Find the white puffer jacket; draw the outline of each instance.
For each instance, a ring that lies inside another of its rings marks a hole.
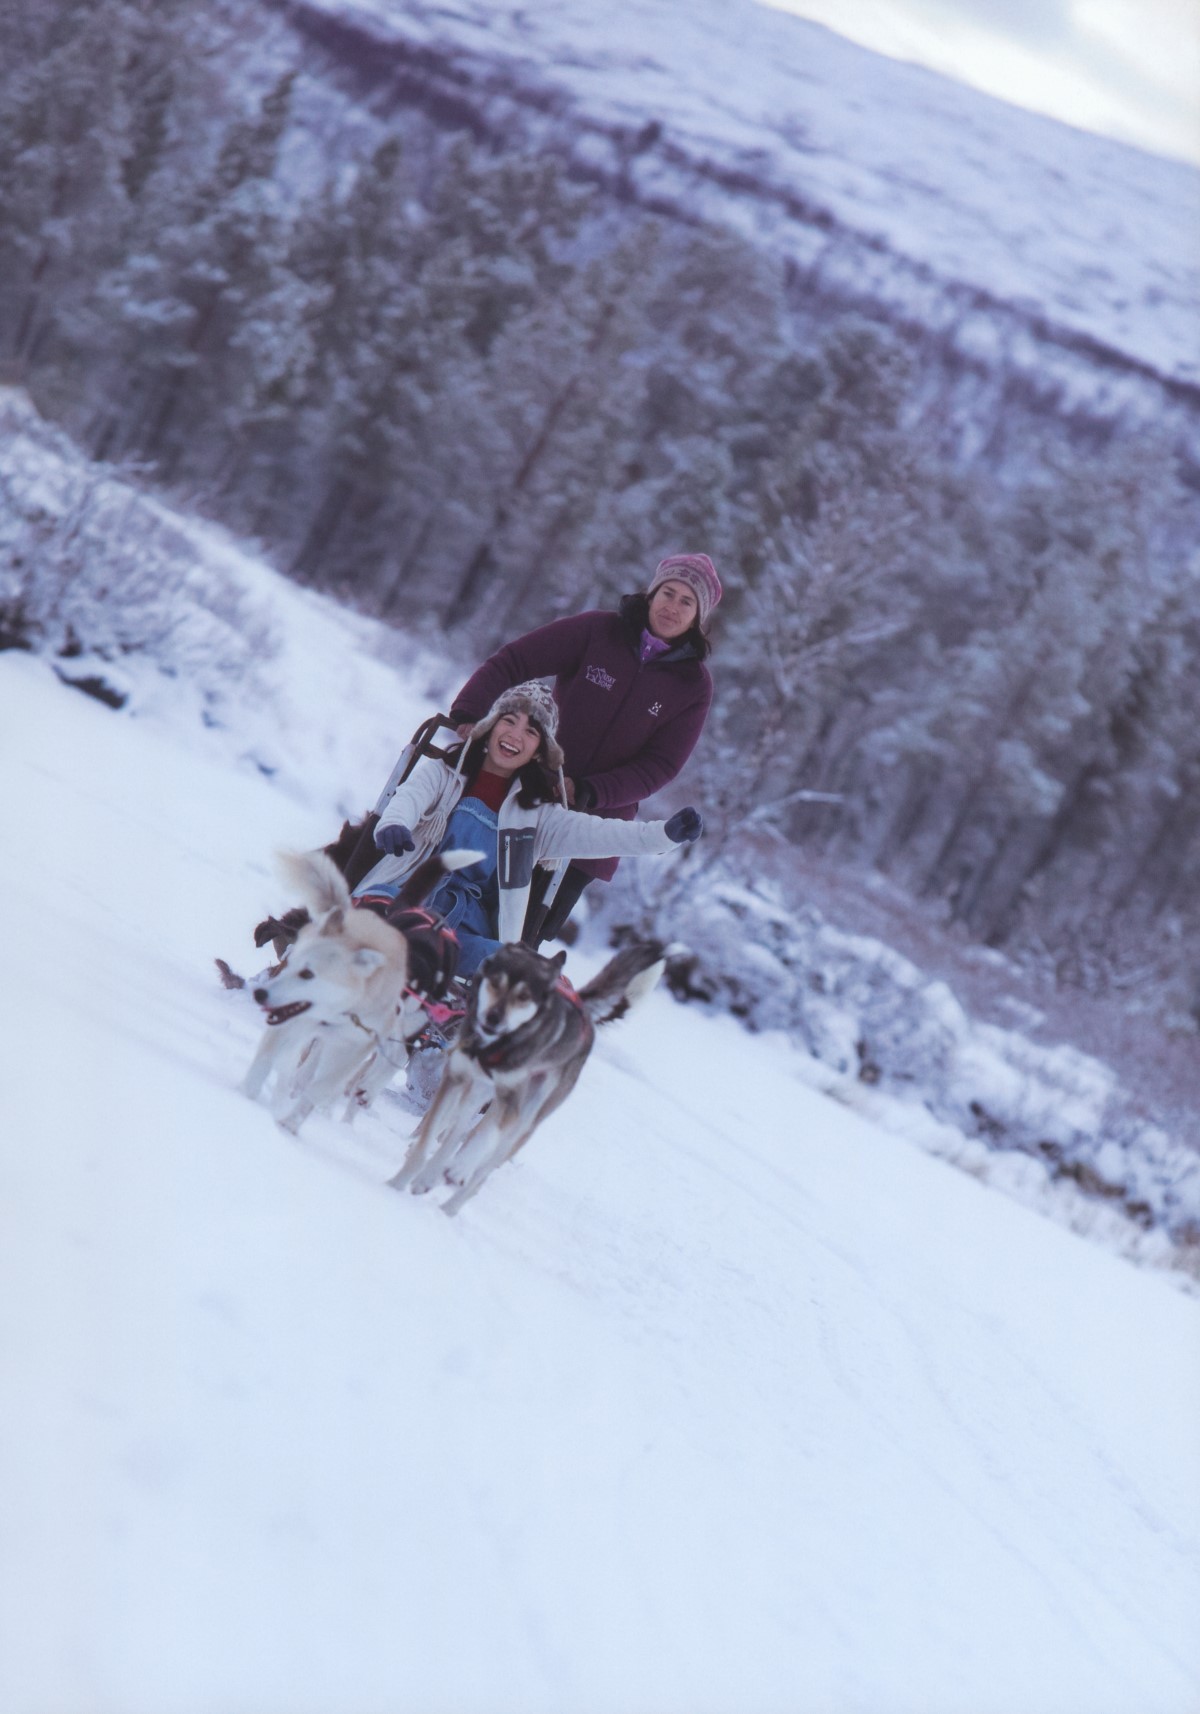
[[[521,783],[515,780],[498,814],[497,878],[499,883],[499,940],[507,942],[519,940],[525,924],[533,865],[575,859],[667,854],[678,847],[666,834],[664,821],[627,821],[597,817],[550,803],[522,809],[517,803]],[[450,816],[465,788],[464,778],[440,760],[426,757],[419,760],[406,781],[398,788],[380,818],[379,826],[404,825],[415,835],[415,849],[398,857],[384,855],[354,891],[357,897],[375,886],[403,881],[422,860],[440,849]]]

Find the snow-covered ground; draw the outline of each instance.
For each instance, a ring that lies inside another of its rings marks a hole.
[[[989,1024],[967,1010],[952,988],[874,936],[840,929],[809,903],[785,902],[782,889],[758,877],[750,885],[719,863],[673,887],[670,876],[653,912],[690,951],[669,973],[673,985],[696,1001],[735,1013],[750,1028],[782,1031],[816,1063],[809,1068],[814,1084],[871,1120],[1114,1249],[1147,1264],[1175,1268],[1191,1290],[1200,1288],[1200,1155],[1183,1128],[1147,1111],[1144,1092],[1126,1088],[1113,1066],[1041,1031],[1042,1014],[1018,999],[1018,1026]],[[613,891],[609,917],[640,922],[656,878],[622,872]],[[1002,953],[979,948],[979,966],[991,969],[997,994],[1016,970]]]
[[[447,89],[482,112],[520,110],[528,127],[554,123],[559,148],[569,127],[579,160],[620,172],[639,198],[687,208],[789,256],[823,285],[873,297],[930,326],[953,324],[963,349],[988,361],[998,341],[1011,342],[1007,360],[1022,367],[1047,330],[1092,342],[1178,380],[1200,381],[1196,336],[1200,286],[1200,171],[1008,105],[925,69],[871,53],[819,25],[747,0],[612,0],[459,0],[451,7],[422,0],[299,0],[292,15],[329,15],[380,40],[407,43],[398,81],[445,76]],[[1018,312],[1024,330],[997,325],[989,312],[999,304]],[[387,86],[386,62],[379,50],[380,88]]]
[[[204,670],[135,653],[115,665],[130,700],[118,713],[62,684],[47,658],[0,654],[0,764],[6,791],[0,1196],[6,1213],[0,1287],[0,1704],[7,1714],[541,1714],[1189,1714],[1200,1699],[1200,1303],[886,1132],[814,1087],[812,1062],[786,1041],[654,995],[629,1024],[606,1031],[574,1099],[456,1220],[384,1186],[404,1151],[406,1123],[393,1101],[349,1128],[321,1119],[292,1140],[236,1090],[258,1033],[250,1007],[215,983],[213,954],[252,969],[251,924],[282,901],[270,867],[274,848],[317,843],[372,797],[400,739],[455,683],[442,662],[387,665],[371,627],[249,563],[217,535],[163,515],[260,645],[252,677],[195,693]],[[570,958],[578,975],[601,956],[587,947]]]

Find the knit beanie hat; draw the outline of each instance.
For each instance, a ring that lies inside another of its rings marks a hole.
[[[703,554],[682,554],[665,558],[658,564],[646,592],[652,596],[655,590],[666,581],[673,580],[684,583],[695,594],[698,604],[698,621],[702,628],[706,626],[712,611],[721,600],[722,588],[715,568],[710,558]]]
[[[470,742],[485,736],[504,713],[524,713],[541,734],[543,757],[550,770],[557,771],[562,769],[564,759],[562,750],[557,741],[558,709],[549,687],[537,681],[527,681],[501,693],[487,714],[471,729]]]

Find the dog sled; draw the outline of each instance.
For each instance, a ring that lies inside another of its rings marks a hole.
[[[322,849],[341,871],[352,892],[380,859],[374,839],[376,828],[391,799],[421,759],[427,757],[450,764],[456,747],[442,736],[446,732],[457,736],[457,726],[447,715],[438,712],[422,722],[402,750],[372,809],[358,822],[345,822],[336,839]],[[410,907],[406,912],[386,915],[409,938],[417,963],[421,989],[437,1007],[453,984],[457,961],[457,942],[452,930],[440,925],[434,915],[420,907]],[[279,917],[267,917],[255,930],[255,944],[259,949],[272,942],[277,959],[282,957],[309,916],[303,908],[293,908]],[[542,895],[534,907],[522,938],[535,947],[568,866],[565,861],[557,864]],[[435,1030],[444,1026],[439,1014],[434,1023]]]
[[[455,932],[423,904],[397,901],[387,909],[368,905],[402,934],[407,944],[410,973],[408,999],[420,1006],[424,1021],[418,1034],[409,1041],[410,1062],[409,1087],[421,1099],[429,1093],[421,1086],[436,1076],[441,1060],[457,1039],[466,1010],[467,988],[458,978],[459,947]],[[454,756],[457,728],[448,716],[439,712],[422,721],[400,753],[373,807],[358,822],[345,821],[338,836],[322,849],[342,875],[349,890],[353,891],[380,859],[373,835],[392,797],[422,758],[428,757],[449,764]],[[276,960],[282,962],[311,917],[307,907],[298,906],[259,922],[253,936],[259,950],[270,945]],[[525,939],[534,945],[567,866],[558,864],[527,926]],[[241,983],[219,959],[222,980],[228,986]]]
[[[455,752],[442,735],[453,723],[440,713],[423,722],[401,753],[372,810],[360,822],[345,822],[337,838],[322,850],[281,856],[282,875],[304,903],[257,925],[256,946],[272,945],[277,963],[247,982],[217,960],[224,986],[247,989],[263,1015],[263,1034],[242,1086],[245,1094],[269,1107],[282,1127],[295,1133],[311,1113],[339,1108],[346,1122],[375,1101],[402,1071],[405,1085],[389,1092],[422,1121],[393,1187],[421,1193],[446,1181],[453,1189],[443,1208],[453,1214],[497,1165],[510,1158],[570,1092],[590,1051],[596,1024],[618,1018],[661,974],[664,950],[656,941],[625,948],[578,992],[561,972],[565,951],[551,958],[539,956],[527,923],[524,941],[507,943],[489,958],[485,984],[458,980],[459,943],[453,930],[425,904],[443,877],[477,860],[474,850],[440,850],[424,857],[406,875],[396,899],[351,897],[379,859],[373,835],[394,794],[424,755],[449,763]],[[542,908],[553,899],[565,863],[551,877]]]
[[[418,760],[426,756],[450,763],[454,747],[436,742],[439,733],[447,728],[457,735],[457,728],[447,715],[437,713],[421,724],[401,753],[374,807],[362,822],[360,836],[350,855],[345,872],[350,888],[356,887],[378,860],[379,853],[374,844],[374,834],[380,818],[397,789],[408,777]],[[536,947],[568,867],[564,859],[555,865],[547,885],[534,905],[522,938],[526,944]]]
[[[408,777],[418,760],[427,756],[448,762],[451,749],[434,741],[443,728],[456,729],[448,717],[438,712],[422,723],[402,751],[374,807],[357,822],[346,821],[335,839],[322,849],[341,872],[349,889],[353,891],[379,860],[380,853],[374,842],[374,835],[381,816],[395,792]],[[282,957],[307,919],[308,912],[301,907],[265,919],[257,925],[254,936],[255,946],[261,949],[271,942],[277,958]]]

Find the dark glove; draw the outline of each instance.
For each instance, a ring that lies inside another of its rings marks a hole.
[[[698,839],[703,830],[703,822],[700,813],[696,808],[689,806],[678,811],[666,821],[664,828],[667,837],[676,843],[689,843]]]
[[[574,790],[574,808],[581,811],[587,811],[594,807],[597,800],[597,796],[594,786],[587,780],[581,779],[575,781]]]
[[[374,841],[378,849],[390,856],[400,856],[415,849],[415,837],[408,827],[403,824],[378,825],[374,834]]]

